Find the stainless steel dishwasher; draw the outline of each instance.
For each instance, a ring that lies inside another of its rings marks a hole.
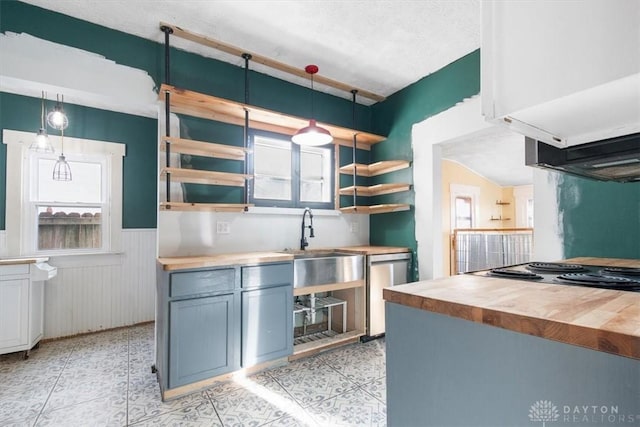
[[[411,257],[411,253],[398,253],[394,254],[370,255],[367,258],[367,303],[366,309],[367,321],[367,338],[371,338],[385,333],[385,313],[383,295],[383,288],[406,283],[408,279]]]

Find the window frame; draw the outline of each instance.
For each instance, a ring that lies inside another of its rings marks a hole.
[[[125,144],[69,137],[64,137],[65,156],[71,160],[85,158],[94,161],[99,158],[104,165],[102,186],[104,191],[101,203],[91,203],[92,205],[109,206],[101,213],[102,223],[102,248],[38,250],[38,231],[37,206],[42,204],[31,200],[31,193],[37,176],[31,173],[37,158],[46,158],[50,156],[32,152],[29,148],[35,133],[3,129],[3,142],[7,148],[7,182],[18,183],[20,185],[7,185],[6,198],[6,226],[7,250],[10,255],[28,255],[49,256],[115,253],[121,251],[123,158],[125,154]],[[50,135],[50,139],[56,150],[53,156],[57,158],[61,151],[59,135]],[[64,206],[79,204],[62,202]]]
[[[247,157],[247,170],[250,175],[255,176],[255,166],[254,149],[256,136],[266,138],[290,142],[291,146],[291,200],[268,199],[256,198],[254,194],[254,181],[248,181],[248,201],[258,207],[304,208],[335,210],[335,156],[336,150],[334,144],[329,144],[317,147],[329,150],[330,173],[329,174],[329,202],[309,202],[300,200],[300,190],[301,178],[300,171],[301,157],[300,159],[301,147],[297,144],[291,142],[290,136],[271,132],[255,130],[250,130],[249,135],[249,153]]]

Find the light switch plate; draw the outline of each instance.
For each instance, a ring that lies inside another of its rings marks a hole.
[[[358,229],[358,223],[356,222],[350,222],[349,226],[351,234],[352,233],[357,233]]]
[[[225,221],[217,221],[216,224],[216,230],[217,234],[230,234],[230,223]]]

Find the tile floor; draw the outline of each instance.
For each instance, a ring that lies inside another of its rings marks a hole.
[[[354,344],[336,349],[246,378],[217,385],[209,389],[166,403],[161,403],[157,381],[149,369],[154,360],[153,324],[133,327],[44,343],[25,360],[17,353],[0,356],[0,426],[224,426],[386,426],[385,340],[377,340],[362,344]]]

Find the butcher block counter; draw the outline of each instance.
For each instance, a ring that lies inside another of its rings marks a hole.
[[[550,402],[558,411],[545,420],[574,425],[640,425],[640,293],[556,284],[548,284],[472,275],[458,275],[453,277],[417,282],[385,289],[387,328],[387,367],[388,425],[431,425],[435,426],[480,425],[532,426],[532,408],[541,401]],[[574,258],[562,262],[577,264],[640,268],[640,259]],[[600,405],[599,409],[590,413],[574,412],[575,406]],[[613,423],[600,409],[619,411]]]
[[[286,261],[293,261],[293,255],[284,253],[274,252],[248,252],[244,253],[236,253],[181,257],[162,257],[158,258],[158,262],[164,271],[170,271],[197,268],[202,268],[223,266],[245,264],[251,264]]]
[[[467,275],[459,275],[441,279],[414,283],[385,289],[383,298],[387,301],[527,334],[633,358],[640,359],[640,293],[554,284],[549,284]],[[578,264],[640,268],[640,260],[605,259],[599,258],[573,258],[565,262]]]

